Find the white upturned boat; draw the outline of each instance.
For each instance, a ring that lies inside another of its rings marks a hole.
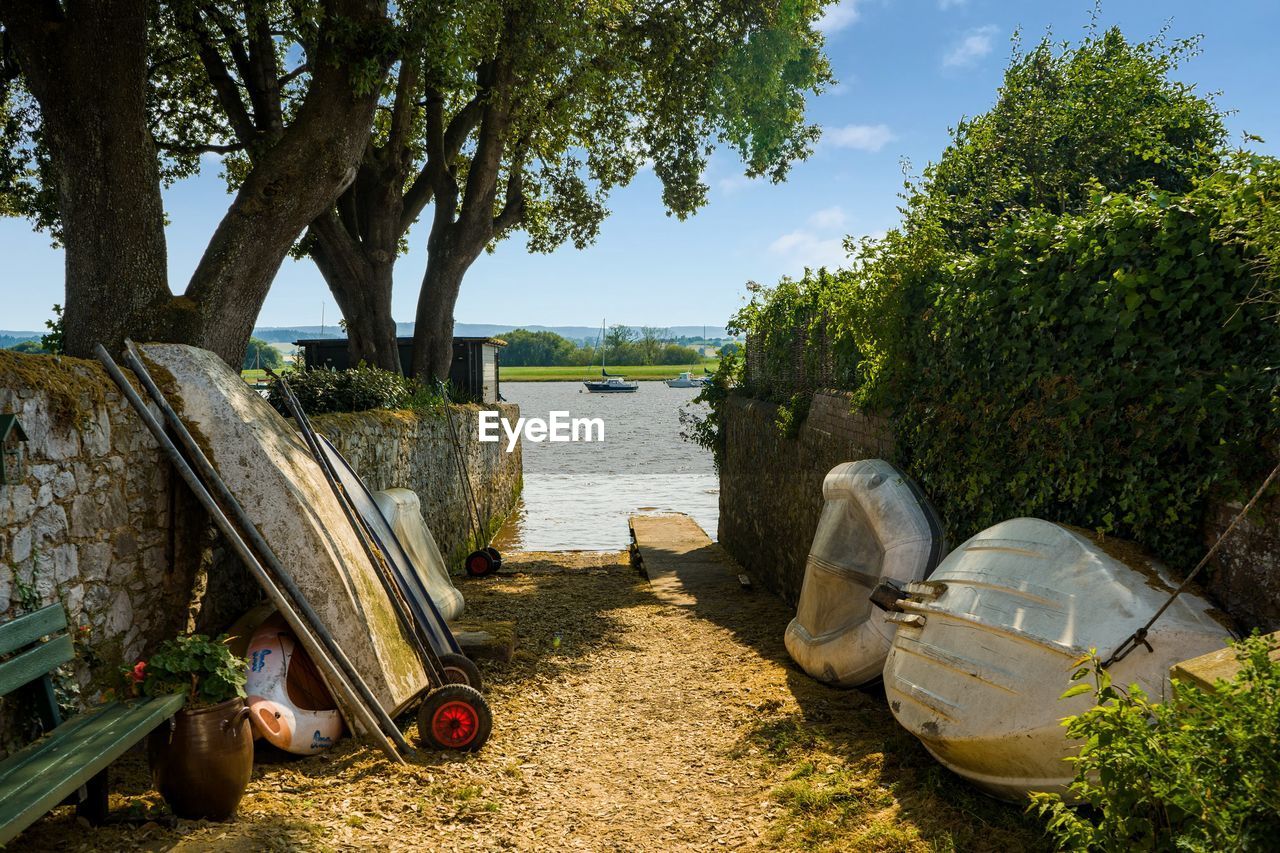
[[[463,595],[454,585],[450,577],[447,565],[422,514],[420,500],[414,491],[403,488],[394,488],[372,493],[374,502],[408,557],[423,587],[427,592],[441,617],[448,622],[460,617],[465,607]]]
[[[785,645],[792,658],[814,679],[841,686],[856,686],[880,677],[895,629],[872,605],[868,596],[882,579],[904,583],[926,578],[946,551],[938,518],[913,482],[891,463],[876,458],[838,465],[827,474],[823,484],[824,505],[808,558],[796,616],[786,628]]]
[[[885,692],[894,716],[945,766],[996,796],[1017,801],[1033,791],[1064,792],[1074,773],[1066,759],[1079,749],[1066,736],[1060,720],[1091,708],[1094,700],[1089,692],[1060,700],[1078,660],[1094,647],[1104,659],[1148,620],[1167,599],[1174,586],[1165,569],[1116,539],[1100,542],[1088,533],[1038,519],[1021,518],[1005,521],[979,533],[950,554],[927,581],[907,586],[907,595],[887,617],[898,626],[884,670]],[[1182,593],[1147,633],[1150,649],[1140,646],[1107,669],[1116,686],[1136,683],[1156,701],[1166,696],[1170,665],[1221,648],[1232,633],[1204,598],[1189,591]]]

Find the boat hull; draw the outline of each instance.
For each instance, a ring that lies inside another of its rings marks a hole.
[[[1084,532],[1037,519],[1013,519],[983,531],[949,554],[923,587],[899,603],[898,628],[884,668],[885,693],[894,716],[945,766],[997,797],[1021,802],[1033,790],[1065,793],[1074,773],[1068,759],[1080,746],[1067,738],[1061,720],[1089,709],[1094,703],[1091,693],[1060,699],[1079,661],[1094,647],[1104,657],[1147,621],[1166,600],[1174,585],[1163,568],[1121,542],[1098,542]],[[1232,633],[1202,596],[1185,591],[1153,627],[1148,636],[1152,651],[1140,648],[1108,669],[1117,685],[1137,684],[1157,701],[1168,696],[1168,668],[1175,662],[1221,648]]]
[[[332,636],[359,671],[383,709],[394,715],[413,702],[428,686],[428,676],[409,635],[401,625],[377,573],[318,465],[294,428],[213,353],[185,345],[151,344],[142,347],[144,359],[232,494],[245,509]]]
[[[638,391],[638,384],[634,384],[625,386],[616,386],[610,387],[606,385],[593,383],[584,383],[587,389],[591,393],[632,393]]]
[[[923,579],[935,568],[945,550],[941,526],[930,506],[907,476],[885,460],[870,459],[838,465],[827,474],[823,486],[824,506],[808,559],[796,615],[785,631],[785,645],[793,660],[813,678],[839,686],[856,686],[879,678],[894,635],[894,625],[885,622],[868,597],[882,579],[904,583]]]

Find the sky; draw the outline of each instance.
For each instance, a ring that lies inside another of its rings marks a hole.
[[[522,235],[514,235],[474,263],[464,283],[455,314],[459,322],[529,325],[596,325],[602,320],[639,326],[722,325],[743,304],[746,282],[774,283],[783,275],[799,276],[805,267],[841,263],[843,237],[882,233],[896,224],[904,173],[915,174],[941,153],[958,118],[984,112],[993,101],[1017,30],[1031,43],[1050,27],[1056,39],[1078,39],[1089,21],[1092,2],[984,0],[846,0],[829,9],[822,23],[837,84],[810,102],[809,116],[824,132],[810,159],[796,165],[783,185],[744,178],[736,155],[722,150],[713,157],[705,180],[711,188],[709,206],[685,222],[665,215],[653,173],[643,171],[630,186],[616,192],[597,243],[582,251],[567,246],[549,255],[527,253]],[[1099,20],[1102,26],[1118,25],[1131,40],[1147,39],[1167,24],[1171,38],[1203,34],[1202,53],[1177,72],[1233,112],[1227,122],[1235,143],[1247,132],[1267,141],[1253,148],[1280,155],[1280,52],[1275,49],[1280,7],[1276,0],[1161,0],[1106,0]],[[63,255],[23,220],[0,219],[0,329],[39,330],[62,295]],[[185,283],[230,201],[215,164],[165,192],[171,280],[178,289]],[[312,261],[285,260],[259,317],[260,327],[334,324],[339,312]],[[393,308],[397,321],[412,321],[425,260],[426,223],[410,233],[411,252],[397,262]]]

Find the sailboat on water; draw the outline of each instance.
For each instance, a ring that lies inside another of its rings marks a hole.
[[[605,368],[605,354],[604,337],[605,325],[602,319],[601,335],[597,342],[601,352],[601,373],[602,379],[594,380],[587,380],[583,383],[590,393],[630,393],[638,390],[639,384],[635,381],[628,381],[622,374],[609,374]]]

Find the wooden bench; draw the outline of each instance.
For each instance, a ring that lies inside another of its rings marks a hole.
[[[0,844],[6,844],[47,812],[62,804],[75,804],[79,813],[92,823],[101,823],[107,815],[107,766],[177,712],[186,698],[179,694],[150,699],[112,702],[63,722],[57,709],[50,672],[75,657],[64,608],[56,603],[0,625],[0,696],[6,696],[30,684],[46,734],[0,763]]]

